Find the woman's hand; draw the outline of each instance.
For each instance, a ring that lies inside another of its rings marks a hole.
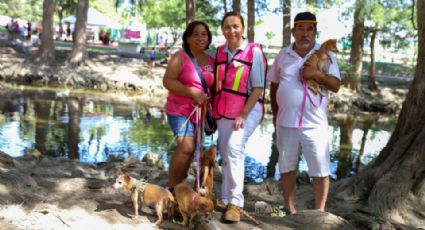
[[[195,91],[197,92],[192,92],[192,97],[196,104],[200,105],[204,104],[208,101],[208,97],[205,93],[201,92],[199,92]]]
[[[233,125],[234,130],[236,131],[242,128],[244,128],[245,120],[246,120],[246,116],[242,115],[239,115],[239,116],[235,118]]]

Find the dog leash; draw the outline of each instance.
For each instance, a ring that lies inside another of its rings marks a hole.
[[[301,130],[302,128],[302,123],[305,110],[305,108],[307,97],[312,105],[316,108],[320,107],[322,105],[323,97],[324,96],[320,95],[320,101],[318,105],[316,105],[313,101],[309,92],[308,89],[307,83],[304,78],[304,68],[301,68],[299,72],[300,78],[303,88],[304,93],[303,94],[303,98],[301,108],[301,113],[300,118],[298,124],[298,130]]]

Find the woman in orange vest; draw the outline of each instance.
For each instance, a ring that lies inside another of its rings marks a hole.
[[[227,205],[223,218],[225,221],[236,222],[240,221],[240,215],[239,208],[242,208],[244,204],[243,188],[244,184],[244,162],[245,156],[244,152],[245,146],[249,138],[261,121],[263,116],[263,100],[267,63],[260,45],[248,42],[243,36],[244,30],[244,21],[241,15],[235,12],[229,12],[224,17],[221,24],[222,33],[226,39],[226,43],[217,48],[215,69],[215,73],[213,109],[213,116],[217,123],[218,131],[218,142],[219,150],[222,156],[222,179],[221,198],[223,203]]]

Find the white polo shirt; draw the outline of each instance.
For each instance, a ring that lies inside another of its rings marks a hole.
[[[276,120],[276,125],[292,128],[298,128],[299,119],[300,119],[304,93],[304,89],[300,79],[300,70],[303,66],[304,62],[317,50],[320,49],[320,45],[316,43],[313,49],[303,58],[298,55],[293,49],[294,43],[280,50],[267,76],[267,80],[279,84],[276,95],[276,98],[279,108]],[[329,124],[328,123],[327,116],[328,92],[324,86],[322,91],[325,95],[322,100],[321,104],[317,109],[306,97],[305,108],[302,123],[302,128],[313,128]],[[332,62],[326,66],[326,73],[340,79],[340,73],[336,58],[331,52],[329,52]],[[319,105],[321,96],[313,93],[309,92],[312,100],[317,105]]]

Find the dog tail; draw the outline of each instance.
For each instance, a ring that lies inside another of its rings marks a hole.
[[[172,193],[168,190],[167,189],[169,200],[170,202],[174,204],[177,204],[177,202],[175,198]]]

